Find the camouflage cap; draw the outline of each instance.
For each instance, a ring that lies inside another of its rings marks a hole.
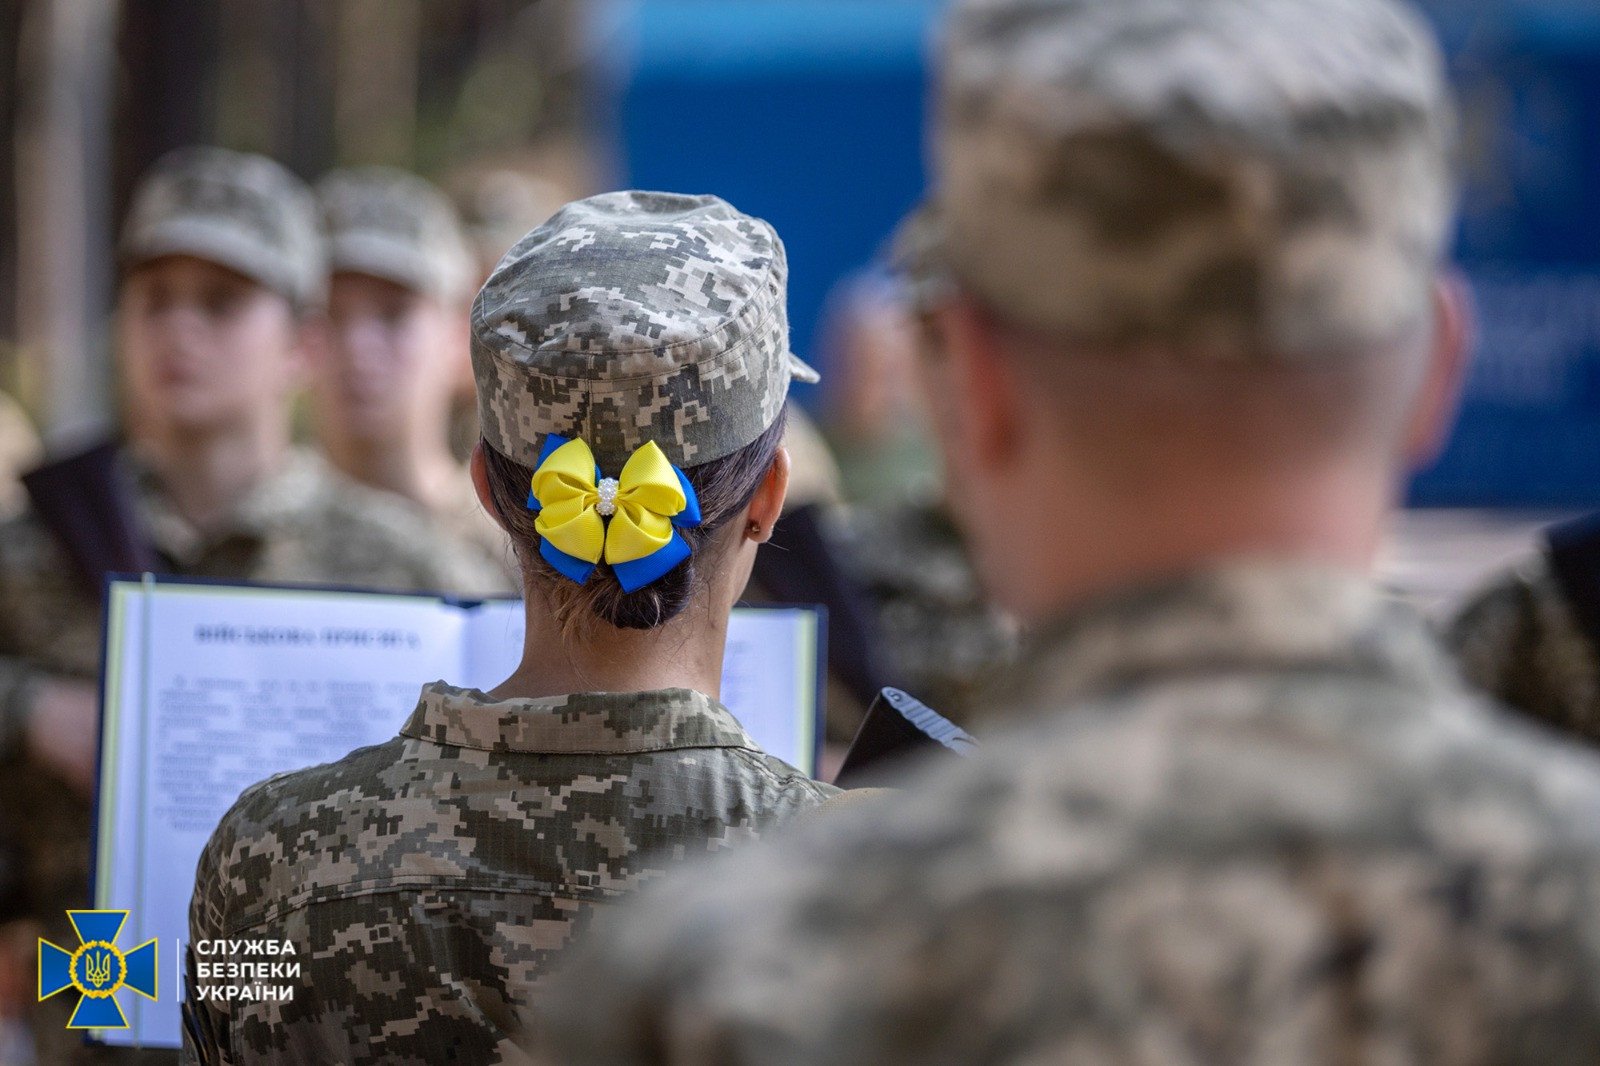
[[[511,248],[482,287],[472,310],[472,349],[482,435],[492,448],[515,461],[531,463],[547,433],[584,438],[605,470],[615,470],[643,442],[654,440],[678,466],[694,466],[729,455],[750,443],[776,420],[792,378],[814,382],[817,374],[788,351],[785,249],[772,227],[715,197],[631,191],[605,194],[568,204]]]
[[[318,302],[323,294],[324,262],[313,197],[302,181],[267,157],[212,147],[192,147],[172,151],[157,161],[138,183],[121,237],[120,256],[125,269],[168,255],[190,255],[221,264],[279,292],[300,307]]]
[[[1392,0],[960,0],[946,29],[939,66],[933,160],[938,186],[930,222],[938,241],[912,239],[910,246],[1008,321],[1089,345],[1181,351],[1186,358],[1239,361],[1312,359],[1388,342],[1426,321],[1431,281],[1444,250],[1454,203],[1449,158],[1455,119],[1436,43],[1416,14]]]
[[[465,296],[474,282],[472,261],[455,209],[444,195],[424,179],[396,168],[371,166],[337,170],[325,176],[315,187],[327,241],[329,273],[348,271],[383,278],[412,290],[448,300]]]

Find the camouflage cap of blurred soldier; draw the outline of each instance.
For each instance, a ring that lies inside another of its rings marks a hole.
[[[1137,352],[1160,349],[1190,360],[1304,362],[1360,351],[1427,324],[1433,279],[1449,232],[1454,202],[1450,163],[1454,118],[1435,42],[1413,14],[1397,5],[1356,0],[1303,3],[1195,0],[971,0],[954,11],[940,50],[933,156],[938,182],[917,253],[925,269],[942,270],[1008,321],[1083,345]]]
[[[320,303],[324,290],[324,253],[311,194],[302,182],[279,164],[263,156],[200,146],[175,150],[160,159],[139,181],[121,236],[119,251],[124,272],[170,256],[187,256],[224,266],[277,292],[301,309]]]
[[[390,167],[370,166],[337,170],[323,177],[314,188],[326,235],[329,274],[349,272],[379,278],[446,302],[467,300],[474,284],[472,257],[455,210],[444,194],[418,175]]]

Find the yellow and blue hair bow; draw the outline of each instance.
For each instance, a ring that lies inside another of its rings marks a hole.
[[[630,593],[653,582],[687,559],[692,550],[679,530],[700,524],[701,514],[697,495],[681,470],[671,463],[653,440],[633,451],[616,479],[603,476],[586,442],[553,434],[547,436],[532,478],[528,507],[539,514],[534,525],[541,538],[540,553],[559,573],[582,585],[602,558],[611,566],[624,590]]]

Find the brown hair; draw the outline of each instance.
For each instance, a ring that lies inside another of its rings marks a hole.
[[[713,571],[721,562],[715,534],[729,519],[741,513],[757,491],[781,447],[787,416],[786,405],[772,424],[751,443],[728,456],[682,470],[699,498],[702,516],[701,525],[681,530],[692,551],[690,558],[653,583],[631,593],[625,592],[609,566],[602,562],[582,586],[562,576],[539,555],[540,537],[535,528],[536,514],[526,507],[533,470],[504,456],[483,442],[489,490],[496,514],[507,531],[521,563],[525,581],[545,584],[563,628],[590,615],[618,629],[654,629],[680,614],[699,590],[703,572]]]

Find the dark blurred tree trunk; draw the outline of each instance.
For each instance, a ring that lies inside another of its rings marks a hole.
[[[334,5],[325,0],[280,0],[276,31],[279,39],[278,60],[283,65],[277,82],[282,94],[275,150],[279,160],[306,178],[313,179],[332,164],[334,157],[334,138],[330,102],[333,92]]]
[[[101,428],[112,413],[105,324],[111,296],[110,137],[116,6],[111,0],[29,0],[21,16],[15,148],[18,243],[18,328],[26,381],[37,417],[46,431],[61,435]]]
[[[220,17],[216,0],[123,0],[119,37],[121,68],[118,90],[115,218],[122,218],[134,181],[162,154],[177,147],[210,141],[213,135]]]
[[[332,90],[333,4],[327,0],[214,0],[219,10],[218,70],[215,141],[227,147],[270,155],[304,177],[313,178],[331,163],[333,152],[332,118],[329,100]]]

